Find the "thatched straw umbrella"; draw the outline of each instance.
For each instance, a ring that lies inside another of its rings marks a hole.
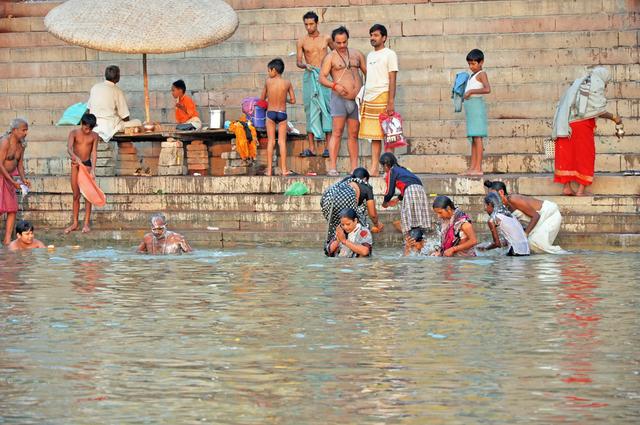
[[[219,43],[230,37],[235,31],[238,25],[238,18],[231,6],[221,0],[68,0],[49,12],[45,18],[44,24],[50,33],[68,43],[97,50],[121,53],[141,53],[143,57],[143,70],[146,122],[150,122],[147,65],[147,54],[152,53],[161,54],[172,53],[196,49]]]

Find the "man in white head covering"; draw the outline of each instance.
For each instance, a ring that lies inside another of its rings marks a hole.
[[[570,196],[574,195],[579,196],[592,195],[584,189],[593,183],[595,156],[595,145],[594,132],[596,127],[595,118],[600,117],[609,119],[615,122],[618,127],[622,122],[620,117],[606,111],[607,100],[604,93],[606,86],[610,79],[610,74],[607,68],[601,67],[591,69],[586,77],[576,79],[560,100],[554,118],[552,138],[556,140],[555,153],[555,171],[554,182],[564,184],[563,193]],[[571,182],[576,182],[579,188],[574,192]]]

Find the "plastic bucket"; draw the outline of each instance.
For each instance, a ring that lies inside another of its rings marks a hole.
[[[254,127],[258,128],[262,128],[261,129],[266,127],[266,110],[263,108],[255,104],[254,109],[254,115],[251,119],[253,123]]]

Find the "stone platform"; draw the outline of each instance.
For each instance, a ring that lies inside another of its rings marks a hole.
[[[91,234],[86,235],[76,232],[64,236],[61,231],[70,221],[72,198],[68,177],[43,176],[32,178],[33,190],[22,203],[20,216],[33,222],[39,238],[56,245],[78,244],[85,246],[92,244],[134,246],[148,230],[150,214],[162,211],[167,217],[170,228],[185,234],[196,247],[205,248],[262,245],[321,247],[327,226],[319,208],[321,193],[337,179],[322,177],[281,178],[277,177],[203,177],[181,176],[146,177],[99,177],[98,182],[107,195],[108,203],[104,208],[94,209]],[[561,186],[551,183],[551,175],[503,174],[486,177],[504,181],[511,191],[551,200],[559,204],[564,218],[558,243],[568,249],[589,249],[611,251],[640,251],[640,177],[629,177],[616,174],[597,175],[592,189],[594,197],[566,197],[560,195]],[[483,200],[485,194],[482,180],[446,175],[425,175],[421,176],[430,199],[441,194],[447,195],[474,218],[481,240],[488,240]],[[391,222],[400,218],[397,208],[385,210],[380,207],[385,184],[381,177],[372,180],[382,221],[387,225],[383,233],[374,236],[379,247],[401,246],[401,234],[394,231]],[[310,189],[310,193],[301,197],[285,197],[283,193],[294,181],[303,181]]]

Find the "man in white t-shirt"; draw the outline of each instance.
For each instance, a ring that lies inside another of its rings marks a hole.
[[[375,49],[367,55],[367,69],[366,82],[364,88],[364,96],[360,119],[359,138],[372,140],[372,162],[369,171],[371,176],[379,176],[379,158],[381,153],[383,134],[379,119],[381,113],[390,114],[394,112],[394,105],[396,90],[396,80],[398,69],[398,62],[396,52],[384,46],[387,39],[387,28],[380,24],[375,24],[370,29],[370,43]]]
[[[108,142],[116,132],[123,131],[125,127],[141,126],[140,120],[130,120],[130,115],[126,100],[123,91],[116,85],[120,79],[120,68],[112,64],[105,69],[105,81],[96,84],[91,88],[88,104],[88,108],[90,113],[96,116],[97,124],[93,131],[97,133],[104,142]]]

